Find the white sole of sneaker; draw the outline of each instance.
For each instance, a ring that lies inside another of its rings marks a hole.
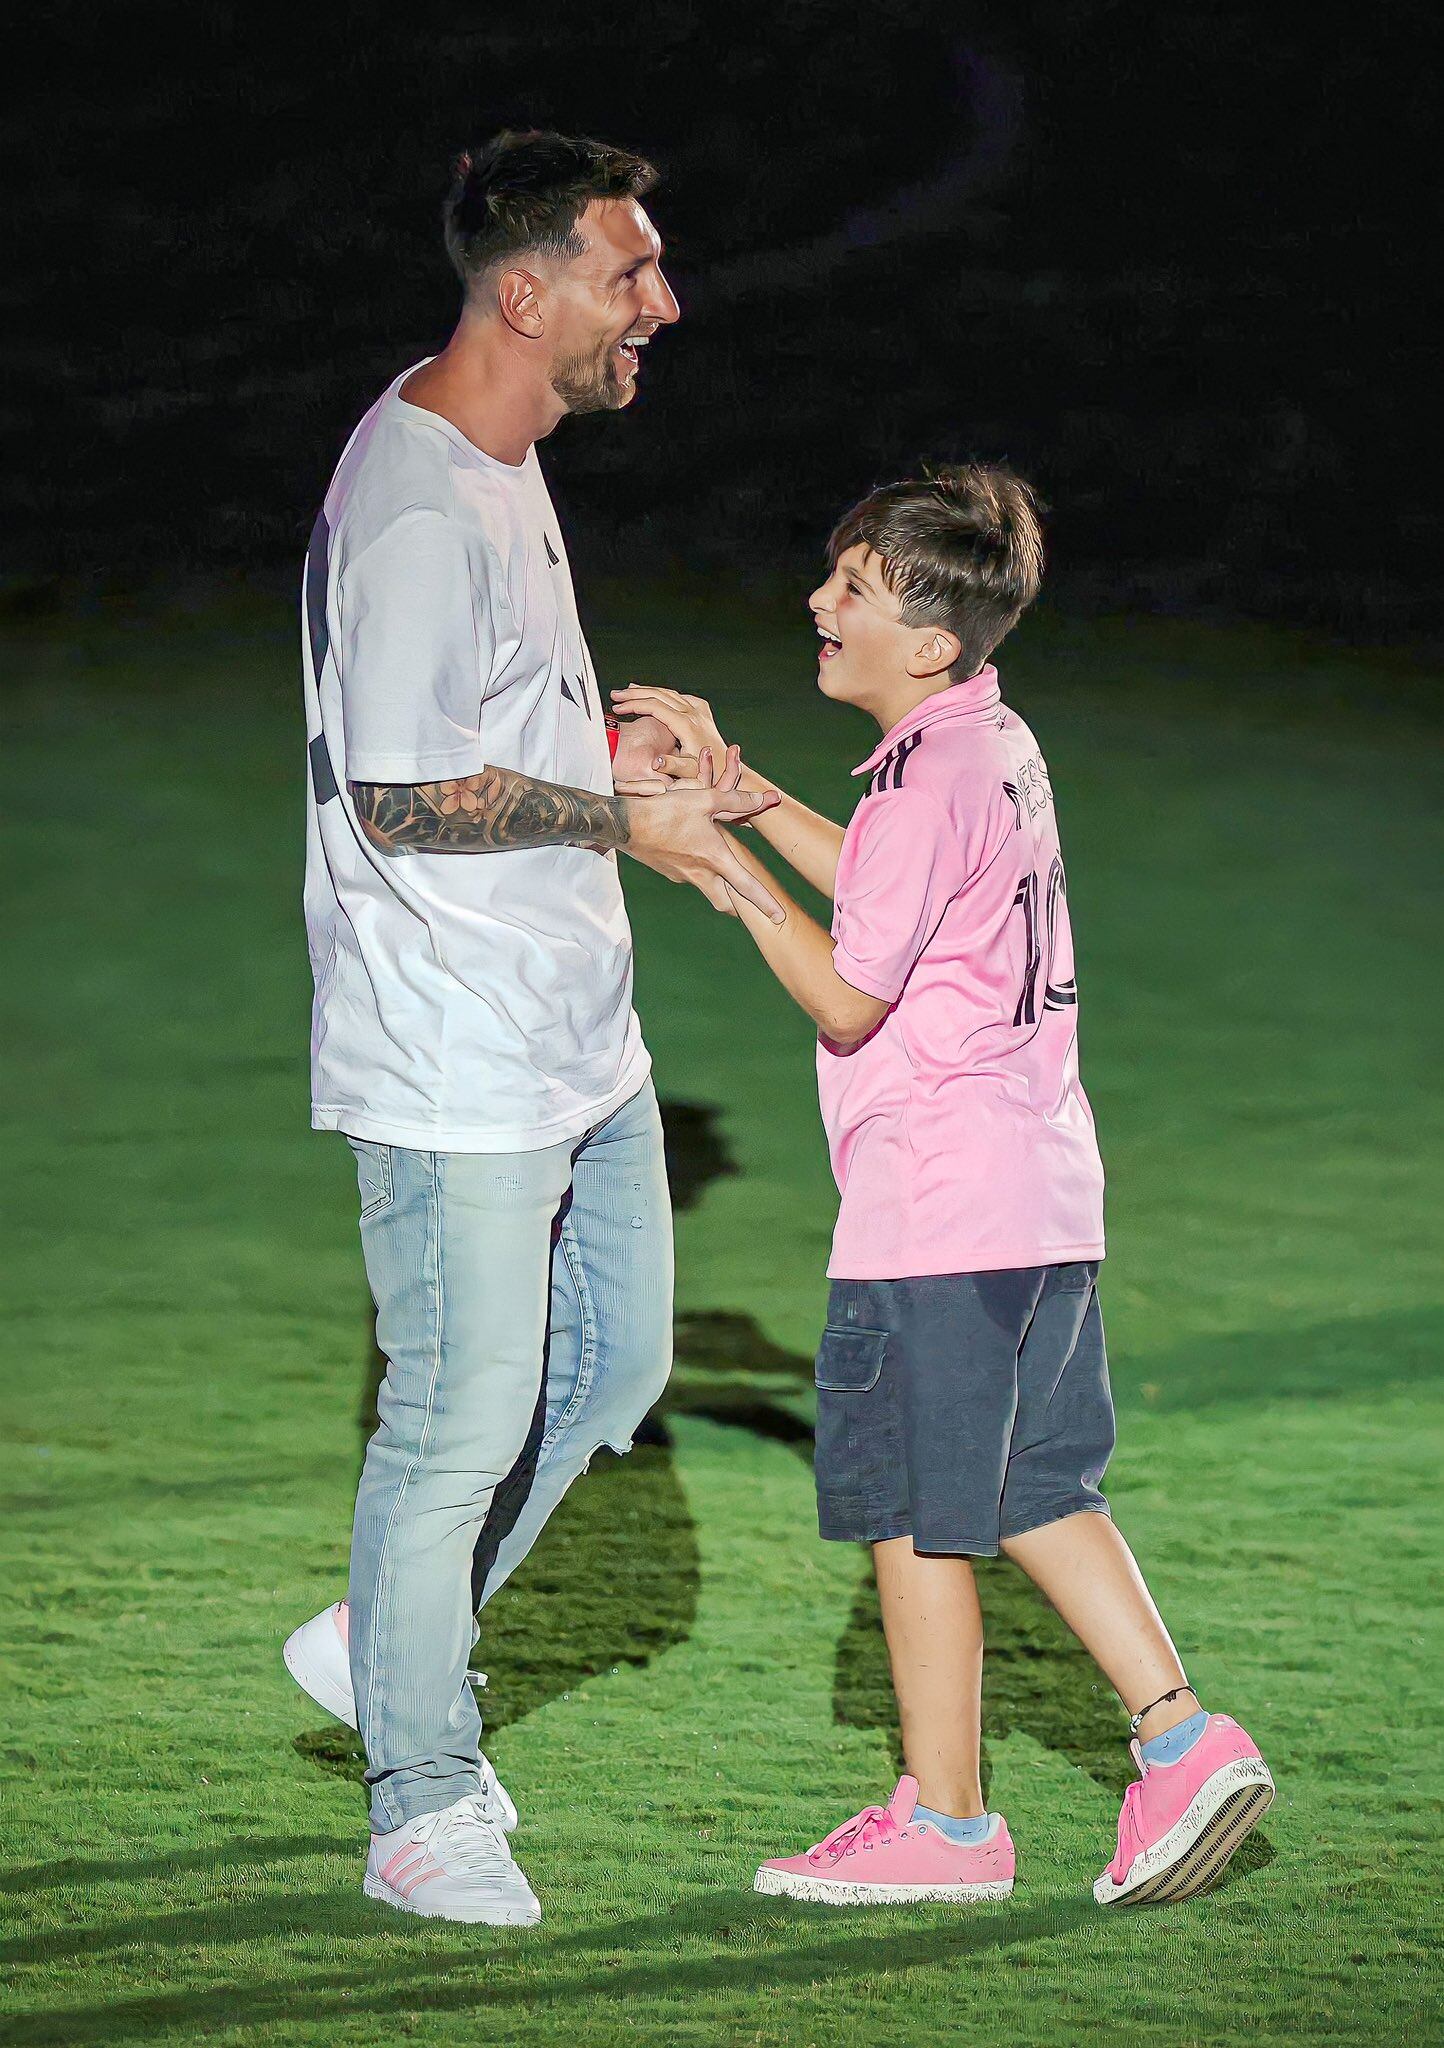
[[[296,1683],[323,1709],[354,1730],[357,1726],[354,1696],[349,1687],[343,1689],[315,1659],[306,1640],[309,1623],[301,1626],[288,1637],[283,1646],[283,1662]]]
[[[379,1876],[368,1871],[364,1880],[364,1895],[399,1910],[423,1917],[434,1917],[465,1924],[483,1924],[497,1926],[528,1926],[538,1924],[542,1916],[539,1902],[533,1898],[529,1901],[477,1901],[473,1911],[444,1911],[426,1906],[394,1890]]]
[[[1094,1899],[1101,1905],[1175,1902],[1208,1890],[1218,1882],[1228,1861],[1271,1805],[1276,1789],[1266,1765],[1259,1758],[1243,1758],[1223,1767],[1207,1779],[1182,1817],[1164,1837],[1137,1857],[1120,1885],[1105,1871],[1094,1883]]]
[[[762,1868],[757,1871],[753,1889],[758,1893],[842,1906],[927,1903],[963,1904],[1006,1900],[1013,1892],[1012,1879],[968,1884],[954,1883],[909,1886],[865,1883],[809,1877]]]

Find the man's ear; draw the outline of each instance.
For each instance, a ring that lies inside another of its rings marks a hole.
[[[961,643],[957,636],[949,631],[940,628],[932,631],[917,646],[906,662],[907,673],[916,679],[923,680],[951,669],[961,656]]]
[[[545,326],[540,300],[540,287],[538,281],[526,271],[513,269],[503,273],[497,284],[497,305],[502,318],[516,332],[530,339],[538,339],[543,335]]]

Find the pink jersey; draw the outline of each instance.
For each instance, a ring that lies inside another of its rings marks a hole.
[[[886,1279],[1094,1260],[1103,1255],[1103,1174],[1089,1105],[1079,1079],[1073,949],[1052,790],[1036,741],[1023,721],[1001,704],[996,671],[989,666],[967,682],[932,695],[890,731],[856,773],[870,778],[844,839],[835,889],[835,969],[851,985],[892,1005],[880,1026],[851,1052],[818,1041],[820,1101],[841,1202],[828,1272],[834,1278]]]

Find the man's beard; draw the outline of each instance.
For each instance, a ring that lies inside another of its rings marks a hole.
[[[556,366],[550,376],[553,389],[572,414],[621,409],[626,404],[626,394],[614,360],[613,344],[605,341],[600,350],[590,357],[574,357]]]

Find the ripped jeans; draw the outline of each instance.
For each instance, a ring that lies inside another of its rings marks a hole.
[[[659,1110],[652,1082],[584,1139],[519,1154],[437,1154],[353,1140],[361,1191],[361,1237],[387,1370],[357,1495],[350,1568],[350,1656],[361,1736],[367,1753],[373,1830],[386,1831],[462,1798],[479,1784],[480,1715],[466,1674],[476,1614],[522,1560],[565,1491],[603,1443],[623,1452],[668,1379],[672,1337],[672,1230]]]

